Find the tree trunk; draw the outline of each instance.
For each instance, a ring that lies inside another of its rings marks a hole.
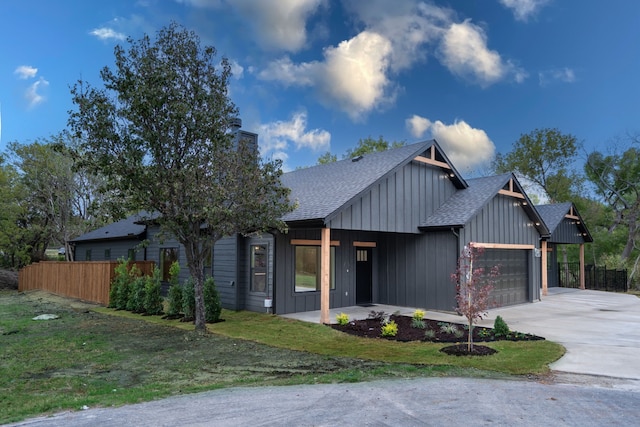
[[[206,316],[204,300],[204,263],[201,254],[199,242],[185,241],[186,242],[181,242],[185,248],[188,267],[191,275],[194,281],[195,303],[195,330],[199,332],[206,332]]]
[[[629,230],[626,244],[622,252],[621,257],[621,261],[626,261],[630,257],[632,252],[634,248],[635,241],[635,237],[637,232],[637,224],[634,217],[629,220],[628,228]]]

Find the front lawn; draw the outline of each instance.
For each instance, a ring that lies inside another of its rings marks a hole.
[[[168,396],[226,387],[365,381],[386,378],[406,378],[432,376],[465,376],[504,377],[510,374],[543,374],[548,371],[548,364],[563,355],[563,347],[547,341],[490,343],[500,352],[493,356],[477,358],[447,356],[438,351],[442,344],[404,343],[353,337],[324,326],[259,313],[223,311],[224,322],[210,325],[211,334],[201,335],[193,332],[193,325],[155,316],[144,316],[88,305],[38,292],[23,293],[2,291],[0,295],[0,424],[19,420],[32,416],[87,407],[120,405],[156,399]],[[41,314],[56,314],[59,319],[35,322],[32,318]]]

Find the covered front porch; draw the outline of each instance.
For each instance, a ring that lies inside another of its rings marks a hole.
[[[332,324],[337,323],[336,316],[342,313],[347,314],[350,320],[360,320],[368,318],[372,311],[378,312],[382,311],[386,314],[396,314],[412,316],[415,310],[418,309],[425,311],[425,317],[434,320],[461,323],[465,323],[466,319],[464,317],[451,312],[435,311],[418,308],[406,307],[382,304],[372,304],[365,306],[354,306],[335,308],[330,308],[328,323]],[[279,315],[282,317],[294,319],[314,323],[326,323],[321,320],[321,310],[285,314]]]

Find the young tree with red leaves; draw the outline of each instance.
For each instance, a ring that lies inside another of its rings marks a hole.
[[[493,289],[493,281],[499,274],[499,266],[494,266],[487,274],[484,268],[480,267],[474,267],[474,262],[478,260],[484,251],[484,248],[474,247],[471,243],[469,246],[465,246],[461,252],[456,271],[451,275],[451,279],[456,285],[457,292],[456,299],[457,305],[456,310],[467,318],[468,324],[468,339],[467,352],[473,351],[473,324],[486,316],[488,308],[494,304],[490,298],[490,294]]]

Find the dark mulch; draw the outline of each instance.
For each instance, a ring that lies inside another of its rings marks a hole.
[[[468,353],[466,342],[468,338],[467,326],[463,324],[424,319],[424,328],[412,326],[412,318],[408,316],[396,315],[389,315],[389,321],[395,321],[398,326],[398,332],[396,336],[390,337],[382,337],[381,333],[382,323],[380,317],[351,321],[345,325],[332,324],[331,328],[353,335],[370,338],[381,338],[405,342],[414,341],[450,343],[462,343],[460,344],[443,348],[442,351],[448,354],[461,355],[485,355],[492,354],[497,351],[486,346],[474,345],[474,352]],[[488,342],[502,340],[521,341],[542,340],[545,338],[534,335],[515,332],[511,332],[506,336],[496,336],[491,328],[475,326],[473,330],[473,343]]]

